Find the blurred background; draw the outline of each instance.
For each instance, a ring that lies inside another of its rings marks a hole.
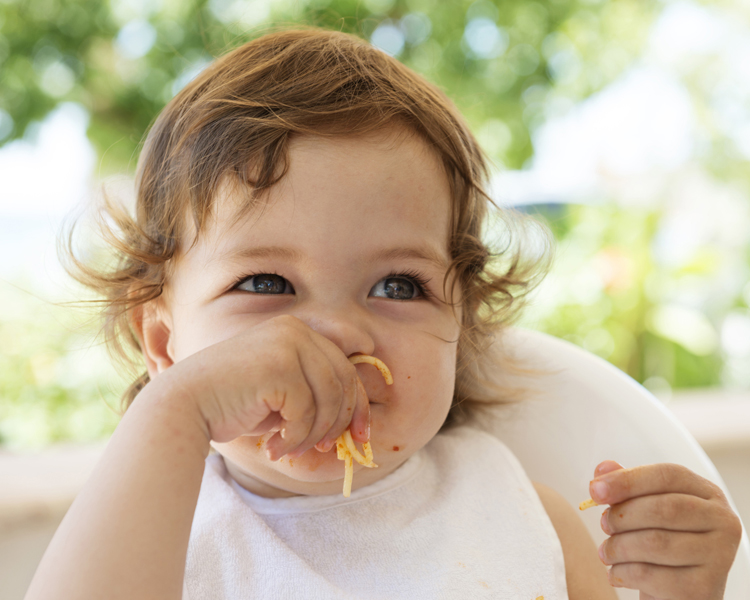
[[[436,83],[455,101],[493,161],[492,194],[499,204],[537,215],[553,230],[558,243],[553,270],[535,294],[521,325],[568,339],[623,369],[675,410],[719,465],[722,451],[729,467],[750,480],[748,408],[750,395],[750,6],[741,0],[695,1],[605,0],[207,0],[0,0],[0,448],[8,455],[38,456],[47,447],[99,447],[118,423],[119,396],[128,381],[101,345],[95,313],[61,304],[88,296],[61,271],[54,244],[64,221],[106,189],[126,199],[132,195],[132,178],[142,136],[163,105],[214,57],[280,23],[314,24],[358,34]]]

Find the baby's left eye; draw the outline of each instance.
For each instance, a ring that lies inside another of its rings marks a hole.
[[[411,300],[423,295],[421,290],[419,284],[403,277],[388,277],[377,283],[372,289],[370,293],[371,296],[388,298],[398,300]]]

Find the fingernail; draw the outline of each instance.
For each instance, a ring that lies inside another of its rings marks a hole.
[[[609,509],[608,509],[603,512],[600,523],[601,525],[602,530],[609,535],[612,533],[608,525],[608,513]]]
[[[598,552],[600,559],[605,565],[608,564],[606,558],[606,556],[604,550],[604,544],[603,544],[599,546]]]
[[[332,440],[325,439],[318,442],[314,447],[319,451],[324,453],[330,451],[336,441]]]
[[[590,484],[590,491],[593,499],[600,503],[602,503],[606,500],[609,490],[608,484],[602,481],[592,481]]]

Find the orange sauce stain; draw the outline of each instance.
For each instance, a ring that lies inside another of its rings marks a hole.
[[[464,563],[460,562],[458,562],[458,565],[464,568],[466,568],[466,565]]]
[[[289,462],[290,467],[293,466],[293,461],[290,457]]]
[[[261,437],[257,443],[256,445],[259,450],[261,448],[263,443],[263,439]]]
[[[534,600],[544,600],[544,596],[539,596]]]
[[[479,582],[481,586],[485,588],[489,588],[489,585],[485,582],[480,580]]]
[[[399,451],[400,449],[400,447],[398,446],[393,446],[393,451]]]
[[[407,375],[407,379],[410,379],[412,377],[408,376]]]

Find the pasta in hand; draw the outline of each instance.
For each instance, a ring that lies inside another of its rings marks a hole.
[[[352,438],[350,430],[347,429],[336,441],[337,453],[338,460],[345,460],[345,473],[343,489],[343,494],[345,498],[350,496],[353,477],[353,461],[355,460],[360,464],[369,468],[375,468],[378,466],[373,461],[373,453],[369,441],[362,444],[364,455],[358,451]],[[348,358],[354,364],[365,363],[374,365],[380,372],[389,386],[393,383],[393,378],[387,366],[380,360],[372,356],[366,355],[356,355]]]

